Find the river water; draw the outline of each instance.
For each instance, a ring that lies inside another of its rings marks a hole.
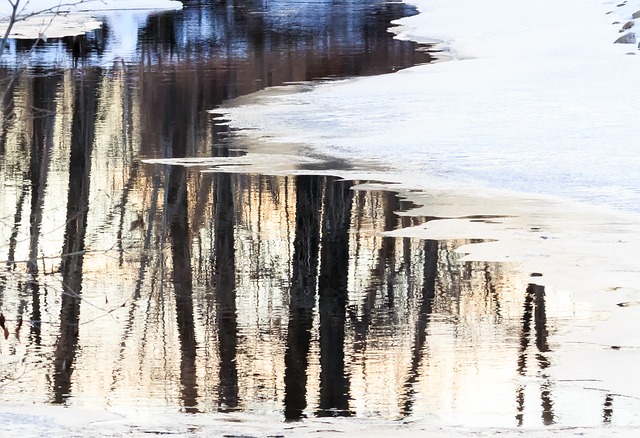
[[[422,223],[432,218],[397,214],[415,206],[391,191],[323,175],[278,175],[213,172],[155,163],[152,159],[239,156],[232,133],[208,112],[224,102],[269,86],[389,72],[432,60],[429,53],[411,42],[395,41],[387,31],[390,20],[416,12],[403,4],[355,0],[334,2],[186,2],[183,11],[148,16],[138,11],[106,15],[101,31],[38,44],[29,67],[20,73],[6,95],[0,138],[0,310],[5,318],[5,334],[0,343],[0,400],[5,403],[47,403],[98,408],[197,413],[243,412],[263,414],[276,421],[329,416],[425,421],[430,423],[500,426],[576,424],[572,398],[555,398],[555,386],[545,373],[553,347],[548,340],[563,317],[562,305],[514,264],[462,262],[455,248],[470,241],[438,241],[385,237],[380,233]],[[615,424],[613,395],[593,391],[587,398],[595,414],[580,420],[580,425]],[[8,77],[32,43],[14,40],[4,61],[3,74]],[[624,400],[614,406],[632,411],[634,404]]]

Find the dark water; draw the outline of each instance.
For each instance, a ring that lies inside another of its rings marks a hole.
[[[0,309],[6,319],[5,339],[0,341],[0,399],[6,403],[31,401],[78,406],[148,409],[197,413],[239,411],[269,413],[276,421],[311,416],[347,416],[385,418],[431,418],[434,422],[499,425],[554,424],[562,407],[546,374],[553,318],[547,317],[545,289],[528,284],[529,276],[510,265],[462,262],[454,249],[465,242],[382,237],[382,232],[426,221],[396,214],[413,206],[389,191],[354,190],[354,183],[323,176],[268,176],[253,174],[203,173],[178,166],[142,164],[143,158],[233,155],[233,139],[207,112],[227,99],[286,82],[387,72],[430,60],[412,43],[393,40],[386,30],[389,20],[414,12],[404,4],[355,1],[347,2],[186,2],[185,11],[140,18],[118,17],[88,36],[49,41],[38,48],[30,68],[20,74],[7,95],[0,136]],[[136,44],[117,44],[117,28],[139,22]],[[11,63],[31,45],[14,41],[4,74],[11,74]],[[615,421],[611,399],[604,404],[604,423]]]

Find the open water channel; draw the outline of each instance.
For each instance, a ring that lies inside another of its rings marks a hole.
[[[149,159],[238,155],[233,135],[208,112],[225,101],[277,84],[383,73],[431,61],[431,54],[412,43],[395,40],[387,30],[391,20],[416,12],[405,4],[376,1],[228,1],[185,2],[183,11],[152,15],[127,11],[105,17],[103,28],[85,35],[40,43],[8,92],[0,123],[0,309],[5,319],[0,345],[0,400],[5,403],[47,403],[74,406],[195,413],[258,412],[278,421],[323,416],[345,416],[492,426],[547,425],[572,421],[572,398],[558,399],[545,372],[552,347],[547,339],[554,330],[554,303],[516,265],[459,261],[455,248],[465,242],[383,237],[380,233],[431,219],[397,214],[414,207],[393,192],[323,175],[269,175],[219,172],[144,162]],[[591,424],[615,423],[613,395],[593,392]],[[10,76],[33,42],[16,41],[3,62],[3,73]]]

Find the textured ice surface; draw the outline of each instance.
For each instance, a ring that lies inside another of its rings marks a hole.
[[[298,141],[330,156],[376,159],[406,180],[423,181],[435,178],[453,183],[560,196],[640,213],[640,177],[635,170],[640,156],[637,135],[635,106],[640,99],[640,88],[637,81],[638,57],[624,54],[637,52],[637,46],[613,43],[621,26],[610,23],[630,19],[633,6],[617,7],[592,1],[572,0],[560,3],[544,0],[527,3],[492,0],[478,2],[456,0],[444,2],[419,1],[423,14],[401,20],[400,35],[422,41],[441,40],[455,61],[416,67],[391,75],[325,84],[305,93],[265,95],[251,104],[228,110],[233,126],[255,128],[248,134],[266,141]]]

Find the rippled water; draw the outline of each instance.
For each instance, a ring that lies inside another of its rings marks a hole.
[[[85,37],[50,41],[39,47],[30,69],[20,73],[9,94],[0,132],[0,308],[5,318],[5,337],[0,342],[0,399],[4,402],[42,402],[68,405],[202,413],[239,411],[271,414],[274,421],[314,416],[349,416],[502,426],[563,423],[572,411],[572,400],[557,399],[545,372],[553,347],[548,340],[562,314],[559,297],[529,283],[531,274],[508,264],[462,262],[454,249],[467,241],[441,242],[385,237],[380,233],[430,219],[397,215],[413,206],[390,191],[365,189],[329,176],[275,176],[202,172],[178,166],[142,163],[142,159],[234,155],[233,137],[206,112],[225,100],[266,86],[325,77],[380,73],[430,60],[411,43],[392,40],[385,30],[390,19],[414,12],[403,4],[354,1],[348,2],[299,2],[297,11],[290,2],[187,3],[184,12],[125,19],[140,26],[133,44],[118,46],[118,21]],[[594,394],[594,402],[603,415],[586,423],[614,422],[612,395]],[[30,44],[13,43],[5,74]]]
[[[163,405],[191,412],[243,410],[268,411],[290,419],[308,415],[350,415],[394,417],[429,414],[447,408],[451,397],[467,402],[468,392],[492,388],[510,405],[517,398],[514,386],[504,377],[530,374],[543,365],[533,355],[541,348],[528,339],[533,336],[532,309],[544,305],[544,291],[526,286],[526,276],[494,264],[457,264],[452,249],[456,244],[380,237],[380,231],[421,220],[397,217],[394,212],[403,208],[403,202],[390,192],[352,191],[352,183],[316,176],[286,177],[190,173],[176,166],[150,178],[151,184],[131,192],[124,205],[113,198],[110,210],[88,214],[75,210],[41,225],[41,257],[28,264],[29,241],[18,242],[12,260],[7,260],[3,281],[3,307],[11,334],[2,345],[5,364],[3,399],[45,401],[75,405]],[[44,252],[55,234],[62,235],[63,259]],[[536,315],[537,340],[544,343],[540,324],[547,324]],[[16,319],[22,317],[25,325],[16,333]],[[70,200],[60,198],[58,209]]]

